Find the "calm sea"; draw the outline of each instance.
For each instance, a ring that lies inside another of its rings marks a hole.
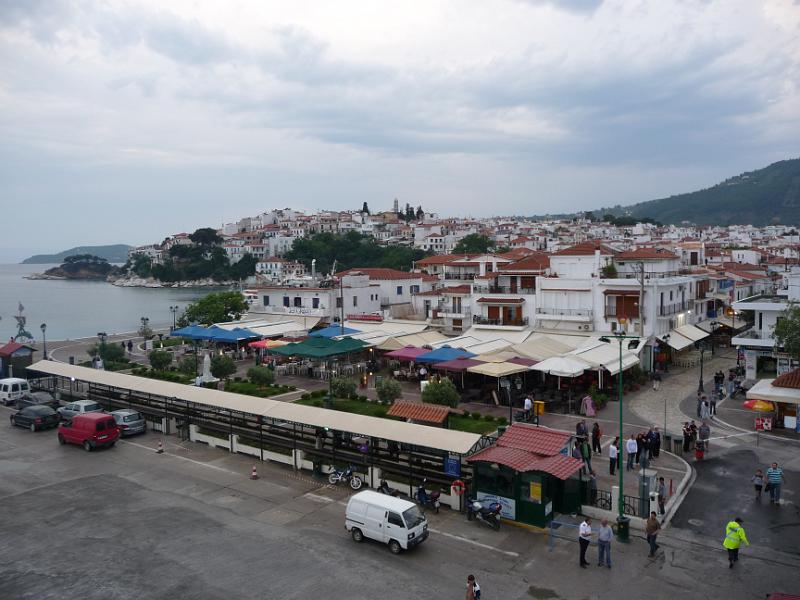
[[[24,306],[24,314],[27,318],[27,330],[41,343],[41,324],[46,323],[47,340],[74,339],[93,336],[102,331],[109,334],[133,332],[139,328],[141,317],[149,317],[151,328],[172,325],[172,314],[168,307],[176,305],[182,308],[213,290],[207,289],[135,288],[122,288],[104,282],[28,280],[23,278],[26,274],[43,272],[54,265],[0,264],[0,342],[16,334],[16,316],[19,303]]]

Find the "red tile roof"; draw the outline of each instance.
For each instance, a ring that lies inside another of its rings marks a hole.
[[[500,269],[501,272],[519,271],[524,271],[528,270],[533,271],[543,271],[550,267],[550,257],[546,254],[539,252],[529,255],[521,259],[509,264],[503,265]]]
[[[6,357],[10,357],[14,353],[23,348],[29,349],[36,352],[36,349],[29,345],[17,343],[12,341],[6,344],[0,348],[0,356]]]
[[[553,254],[556,256],[589,256],[594,255],[596,250],[600,251],[601,255],[614,255],[617,253],[613,249],[598,240],[589,240],[576,245],[559,251]]]
[[[336,278],[351,274],[362,273],[369,276],[370,280],[389,280],[412,279],[422,279],[422,273],[411,273],[388,268],[353,268],[335,274]]]
[[[543,428],[532,425],[514,422],[498,440],[498,445],[512,447],[545,456],[556,455],[570,441],[572,434],[568,432]]]
[[[469,257],[478,256],[475,254],[468,255],[462,254],[444,254],[442,255],[437,255],[424,258],[414,263],[419,267],[423,267],[428,265],[441,264],[446,264],[456,260],[462,259],[466,256]]]
[[[772,386],[777,387],[800,389],[800,369],[796,369],[778,377],[773,381]]]
[[[661,248],[653,248],[643,247],[618,253],[615,257],[619,260],[677,260],[679,257],[673,253]]]
[[[402,401],[396,401],[387,413],[387,416],[404,418],[413,420],[439,424],[444,423],[451,411],[448,407],[444,406]]]
[[[535,250],[523,247],[519,248],[514,248],[509,251],[504,253],[499,254],[495,255],[502,258],[505,258],[511,260],[516,260],[535,254],[540,254]]]
[[[467,285],[448,286],[438,289],[439,294],[470,294],[472,289],[470,285],[466,284]]]

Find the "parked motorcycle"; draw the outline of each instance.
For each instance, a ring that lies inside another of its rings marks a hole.
[[[437,513],[439,512],[440,502],[439,503],[440,492],[430,492],[426,491],[427,479],[423,479],[417,490],[415,497],[418,503],[424,507],[431,508]]]
[[[351,464],[346,470],[340,470],[333,467],[333,471],[329,475],[328,479],[330,484],[335,485],[343,481],[348,481],[352,490],[357,490],[361,488],[363,484],[362,480],[358,475],[354,473],[354,468]]]
[[[377,488],[378,492],[383,494],[388,495],[395,497],[399,496],[399,490],[390,487],[385,480],[381,480],[380,484]]]
[[[467,515],[468,520],[477,520],[482,522],[496,530],[500,530],[500,524],[501,518],[500,514],[502,507],[500,503],[487,501],[482,502],[474,498],[468,498],[466,503]]]

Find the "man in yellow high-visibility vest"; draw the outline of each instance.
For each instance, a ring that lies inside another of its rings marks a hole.
[[[749,542],[742,526],[743,520],[738,517],[726,525],[726,535],[722,545],[728,550],[729,568],[733,568],[734,563],[738,561],[738,552],[742,542],[749,546]]]

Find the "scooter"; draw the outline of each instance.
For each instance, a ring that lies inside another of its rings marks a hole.
[[[501,519],[500,512],[503,510],[501,504],[496,502],[488,502],[485,504],[475,498],[468,498],[466,505],[468,520],[477,520],[482,522],[496,530],[500,530],[500,523]]]
[[[383,494],[388,495],[395,497],[399,496],[399,490],[389,487],[385,480],[381,480],[380,484],[377,489],[378,492]]]
[[[363,482],[359,476],[354,473],[354,468],[351,464],[347,469],[343,470],[334,469],[329,475],[328,479],[330,484],[335,485],[342,481],[349,481],[350,486],[353,490],[357,490],[361,488],[363,484]]]
[[[436,514],[439,512],[440,502],[439,503],[440,492],[428,492],[426,489],[427,479],[423,479],[416,493],[416,499],[418,503],[424,507],[432,508]]]

